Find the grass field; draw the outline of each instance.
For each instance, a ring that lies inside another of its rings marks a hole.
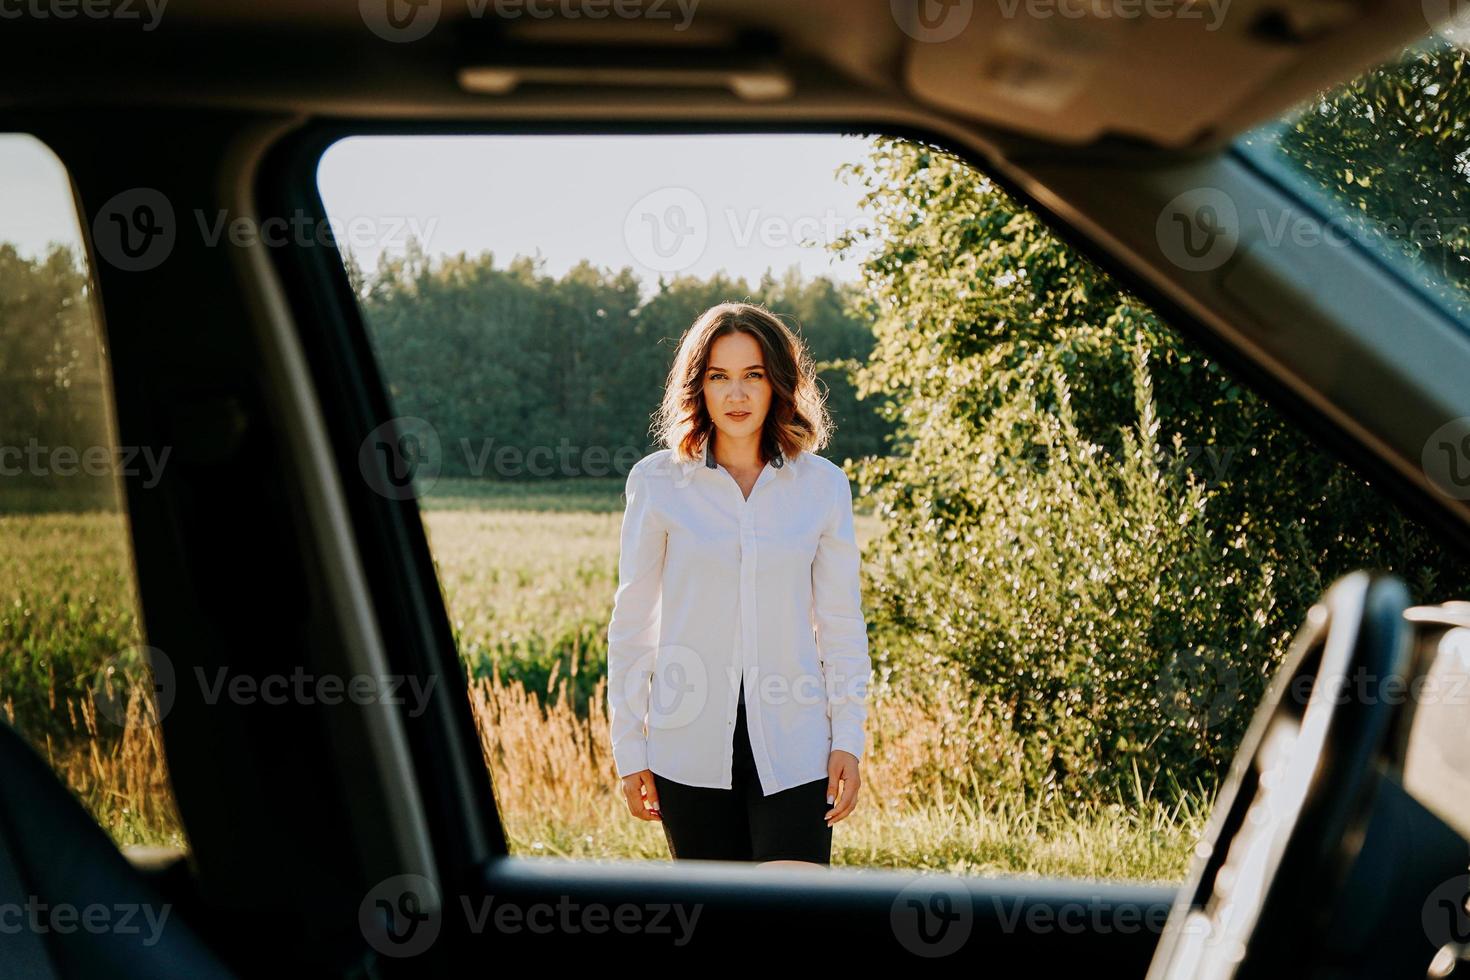
[[[471,677],[471,699],[512,852],[585,858],[669,858],[659,824],[633,819],[621,798],[607,740],[604,704],[605,630],[616,579],[621,480],[515,488],[444,479],[424,501],[425,522],[455,631]],[[1011,740],[987,725],[964,681],[941,668],[913,677],[874,678],[859,806],[834,829],[834,863],[851,866],[1138,880],[1178,880],[1204,821],[1204,803],[1164,809],[1139,788],[1133,799],[1109,803],[1040,808],[1022,805],[1007,772],[1021,764]],[[122,519],[113,513],[0,515],[0,704],[119,842],[186,845],[168,788],[166,767],[142,698],[134,698],[125,732],[98,723],[87,698],[73,696],[114,652],[140,642]],[[877,532],[876,517],[859,512],[856,521],[860,544]]]

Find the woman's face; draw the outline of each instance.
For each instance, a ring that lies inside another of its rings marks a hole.
[[[717,429],[732,437],[745,437],[761,431],[771,400],[771,388],[766,375],[761,346],[753,336],[743,331],[720,336],[713,344],[704,379],[704,396],[707,410]]]

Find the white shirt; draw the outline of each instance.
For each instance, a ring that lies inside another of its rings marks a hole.
[[[627,476],[617,591],[608,632],[608,707],[614,759],[619,777],[646,769],[685,785],[731,789],[736,712],[742,684],[752,753],[764,796],[827,777],[830,752],[837,748],[862,757],[870,663],[860,595],[860,557],[854,534],[851,487],[842,467],[810,452],[768,461],[746,499],[732,474],[714,460],[707,440],[703,461],[674,462],[669,448],[640,459]]]

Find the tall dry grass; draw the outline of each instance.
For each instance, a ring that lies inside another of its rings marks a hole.
[[[1145,799],[1081,810],[1018,805],[1021,759],[955,678],[931,679],[927,697],[884,682],[872,694],[858,808],[834,829],[834,864],[852,866],[1137,880],[1177,880],[1203,822],[1203,807],[1166,809]],[[564,676],[543,693],[494,676],[470,681],[469,694],[483,753],[513,853],[524,856],[553,855],[593,860],[669,859],[660,824],[634,819],[623,801],[608,738],[604,678],[586,715],[575,711]],[[172,795],[152,698],[145,687],[131,691],[121,734],[100,721],[90,700],[67,700],[66,709],[78,736],[63,740],[48,735],[38,749],[97,820],[119,843],[187,847]]]
[[[1138,799],[1091,807],[1027,806],[1018,803],[1021,757],[954,677],[930,678],[931,698],[883,684],[872,695],[859,805],[834,831],[834,864],[969,873],[1006,873],[1122,880],[1171,881],[1182,878],[1188,854],[1202,829],[1206,807],[1186,804],[1169,809],[1149,801],[1140,789]],[[670,858],[660,824],[634,818],[623,800],[608,737],[604,679],[585,717],[574,711],[562,677],[543,696],[494,676],[471,681],[470,695],[482,749],[513,853],[598,860]]]
[[[174,800],[152,692],[144,686],[129,690],[121,726],[104,719],[99,722],[95,702],[87,698],[65,698],[65,712],[74,734],[64,738],[48,733],[31,743],[96,820],[119,845],[156,845],[187,848],[186,839]],[[14,722],[13,703],[7,700],[4,706],[8,721]]]

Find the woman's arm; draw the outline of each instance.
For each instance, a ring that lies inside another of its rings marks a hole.
[[[813,615],[819,658],[830,708],[833,750],[844,750],[861,759],[865,741],[866,698],[871,669],[866,626],[861,606],[860,583],[860,553],[855,539],[851,487],[844,474],[819,541],[812,567]]]
[[[630,472],[625,486],[626,506],[621,526],[618,586],[608,633],[608,702],[610,734],[618,777],[622,777],[647,769],[647,735],[645,726],[660,629],[661,601],[661,580],[666,544],[666,533],[650,503],[646,475],[635,466]]]

